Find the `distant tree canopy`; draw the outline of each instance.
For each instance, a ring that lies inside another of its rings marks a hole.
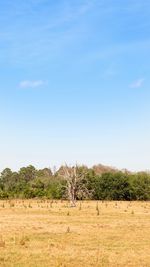
[[[150,200],[150,174],[146,172],[131,173],[126,170],[120,171],[114,168],[105,166],[100,164],[89,169],[87,166],[73,166],[75,167],[62,166],[56,171],[54,173],[48,168],[38,170],[32,165],[22,168],[17,172],[13,172],[9,167],[3,170],[0,175],[0,199],[11,198],[44,198],[42,197],[53,199],[70,199],[74,205],[77,199],[106,200]]]

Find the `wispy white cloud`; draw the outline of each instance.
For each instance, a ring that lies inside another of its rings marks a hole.
[[[40,80],[31,80],[33,81],[29,80],[23,80],[25,81],[21,81],[19,84],[19,87],[22,88],[37,88],[43,85],[44,83],[44,81]]]
[[[144,83],[144,79],[142,78],[140,79],[139,79],[130,84],[130,88],[138,88],[142,87],[143,83]]]
[[[70,23],[81,17],[90,11],[91,9],[95,4],[95,0],[93,0],[93,2],[90,1],[92,0],[86,0],[85,2],[84,0],[82,4],[78,4],[75,2],[77,4],[73,4],[73,3],[69,1],[65,1],[62,6],[60,14],[58,14],[57,18],[56,16],[50,20],[47,24],[48,25],[45,25],[44,29],[52,29],[65,25],[65,23]]]

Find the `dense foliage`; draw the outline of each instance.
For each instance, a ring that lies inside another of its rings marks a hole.
[[[82,179],[80,180],[80,184],[77,184],[77,198],[82,199],[86,198],[100,200],[150,200],[150,174],[145,172],[133,173],[125,171],[120,171],[101,165],[97,165],[90,169],[84,166],[80,166],[78,170],[82,175]],[[67,181],[63,178],[62,166],[58,171],[54,173],[49,169],[47,168],[38,171],[35,167],[31,166],[21,168],[18,172],[13,172],[11,169],[7,168],[2,171],[0,177],[0,199],[9,198],[39,198],[43,197],[47,198],[56,199],[67,198],[66,189],[67,185]],[[87,191],[90,194],[83,194]]]

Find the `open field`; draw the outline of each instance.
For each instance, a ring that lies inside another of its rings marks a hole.
[[[114,267],[133,266],[140,267],[145,266],[150,266],[150,202],[102,202],[90,201],[78,202],[76,208],[69,208],[67,201],[33,200],[12,200],[10,201],[0,201],[0,266],[7,267],[50,267],[55,266],[68,267],[109,266]]]

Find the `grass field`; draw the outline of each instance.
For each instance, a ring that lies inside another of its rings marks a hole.
[[[76,208],[69,208],[68,203],[64,201],[36,200],[12,200],[10,201],[0,201],[0,266],[9,267],[48,267],[55,266],[68,267],[109,266],[113,267],[130,266],[140,267],[145,266],[150,266],[150,202],[102,202],[90,201],[78,202]]]

